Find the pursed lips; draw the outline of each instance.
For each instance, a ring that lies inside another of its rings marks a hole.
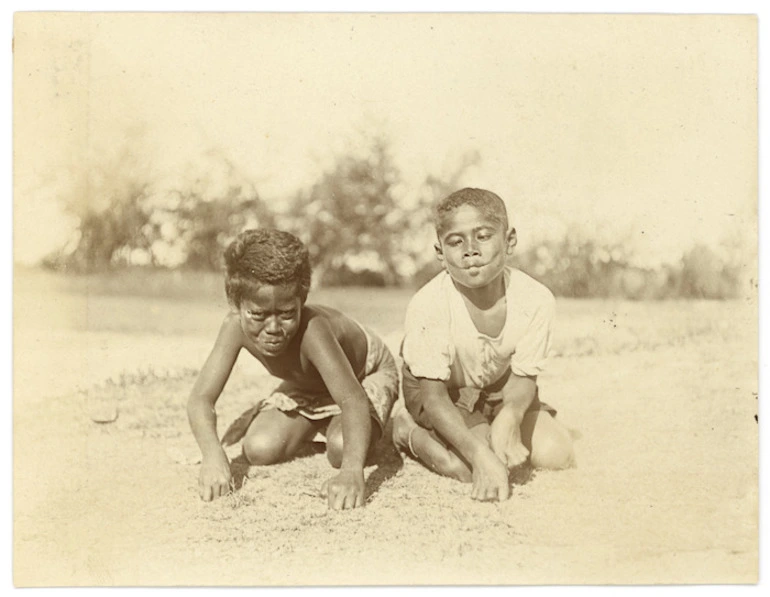
[[[466,265],[464,269],[480,268],[487,264],[477,262],[473,262]]]

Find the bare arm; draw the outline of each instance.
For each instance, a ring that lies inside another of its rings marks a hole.
[[[509,405],[518,412],[520,412],[522,417],[531,404],[535,396],[537,388],[537,376],[519,376],[511,373],[502,390],[504,404]]]
[[[428,413],[431,423],[437,432],[442,436],[471,464],[477,452],[486,448],[484,442],[472,434],[465,424],[462,417],[450,399],[445,383],[442,381],[420,378],[419,383],[420,392],[423,402],[423,407]]]
[[[503,388],[503,407],[497,415],[491,425],[489,440],[493,451],[508,467],[512,468],[524,462],[529,454],[529,450],[522,443],[520,428],[524,417],[536,394],[537,389],[536,376],[518,376],[512,373]]]
[[[228,461],[217,435],[215,405],[231,372],[241,347],[241,330],[237,319],[228,314],[221,327],[216,342],[197,379],[189,397],[187,407],[188,419],[194,436],[201,450],[202,458],[200,481],[201,497],[207,501],[227,492],[229,485],[230,473]]]
[[[506,467],[492,451],[486,442],[472,433],[466,426],[464,420],[451,401],[444,382],[420,378],[420,392],[423,397],[423,405],[429,416],[434,429],[450,443],[465,459],[471,466],[473,478],[472,498],[482,500],[507,499],[510,494],[510,489]]]
[[[371,422],[367,396],[356,376],[349,361],[327,321],[322,318],[317,318],[309,323],[302,343],[302,354],[316,367],[328,389],[332,398],[341,408],[343,451],[340,473],[329,483],[329,506],[336,509],[363,505],[364,496],[363,469],[371,437]]]

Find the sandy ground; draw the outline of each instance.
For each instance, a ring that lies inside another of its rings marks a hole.
[[[14,583],[19,586],[122,585],[555,584],[754,583],[758,577],[757,306],[751,302],[636,303],[559,301],[559,334],[549,371],[540,378],[541,392],[576,438],[577,468],[559,472],[521,470],[514,472],[512,498],[503,503],[473,503],[469,486],[434,475],[396,451],[386,439],[379,444],[376,463],[366,469],[368,500],[364,509],[330,512],[316,490],[332,471],[319,444],[310,444],[301,457],[275,467],[247,467],[231,448],[237,492],[209,504],[197,497],[197,452],[186,422],[185,403],[196,371],[205,358],[223,313],[221,303],[67,292],[17,280],[15,296],[14,365]],[[220,431],[277,382],[251,362],[240,362],[218,405]],[[370,291],[330,295],[332,301],[356,300],[360,316],[397,346],[406,294],[387,308],[369,306]],[[116,405],[119,417],[112,423],[95,424],[87,414],[94,405]]]

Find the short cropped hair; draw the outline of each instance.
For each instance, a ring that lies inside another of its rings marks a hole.
[[[440,236],[446,225],[446,218],[456,209],[464,205],[469,205],[474,207],[491,220],[503,226],[506,231],[508,227],[508,219],[506,207],[502,199],[494,193],[483,189],[471,188],[464,188],[453,193],[438,202],[434,209],[434,220],[437,234]]]
[[[311,267],[307,248],[298,238],[287,232],[274,229],[250,229],[239,234],[226,249],[224,254],[226,269],[225,289],[228,300],[238,308],[242,300],[254,294],[261,285],[295,285],[297,295],[304,304],[310,288],[311,280]]]

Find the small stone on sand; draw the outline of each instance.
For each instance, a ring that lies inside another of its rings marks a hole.
[[[97,423],[110,423],[115,421],[118,417],[118,410],[117,403],[113,401],[109,401],[89,400],[88,405],[88,413],[91,420]]]

